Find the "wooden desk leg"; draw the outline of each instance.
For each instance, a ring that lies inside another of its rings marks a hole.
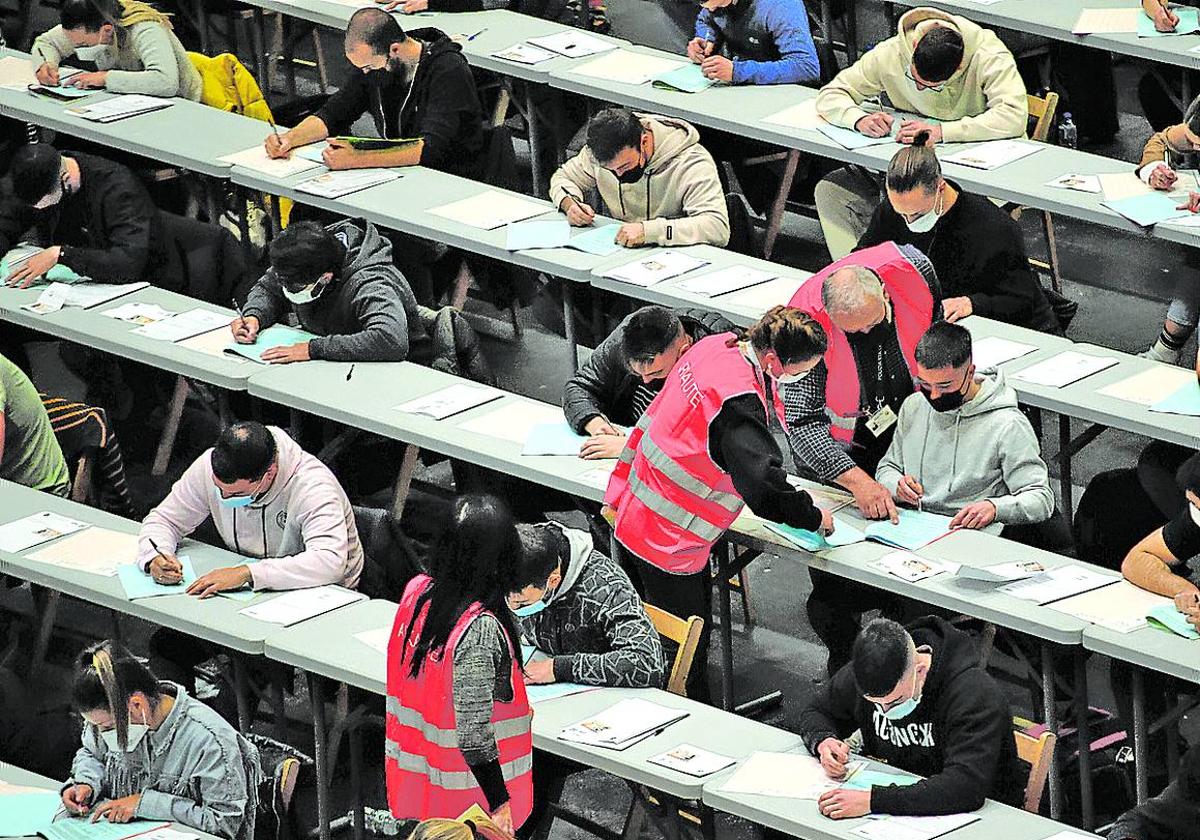
[[[1058,734],[1058,722],[1056,704],[1056,676],[1053,656],[1055,648],[1049,643],[1044,641],[1041,645],[1043,693],[1044,723],[1049,731]],[[1058,755],[1051,764],[1048,779],[1050,815],[1052,819],[1058,820],[1061,810],[1061,793]]]
[[[152,475],[161,476],[166,472],[176,439],[189,390],[188,380],[182,376],[177,376],[174,392],[169,404],[161,438],[152,467]]]
[[[572,281],[563,278],[563,303],[564,331],[569,350],[569,358],[572,375],[578,371],[578,348],[574,307],[574,289]]]
[[[393,493],[393,498],[391,512],[395,521],[399,522],[402,516],[410,490],[420,452],[420,447],[409,443],[405,449]]]
[[[1140,667],[1133,666],[1131,681],[1134,742],[1135,778],[1136,801],[1140,804],[1148,800],[1148,736],[1145,703],[1145,694],[1144,675]]]
[[[317,827],[320,840],[331,840],[330,816],[330,770],[327,766],[326,721],[324,695],[324,679],[317,674],[307,673],[307,679],[312,709],[314,734],[314,758],[317,793]]]
[[[1088,720],[1089,702],[1087,671],[1087,654],[1080,645],[1075,650],[1074,656],[1075,672],[1075,700],[1077,727],[1077,742],[1080,746],[1078,766],[1080,782],[1082,828],[1091,831],[1094,826],[1093,789],[1091,772],[1090,739],[1090,728]]]
[[[787,201],[794,179],[801,153],[797,150],[791,150],[788,154],[777,193],[772,203],[763,245],[764,259],[770,260],[774,245],[780,231]]]

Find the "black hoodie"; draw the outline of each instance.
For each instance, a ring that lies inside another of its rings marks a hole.
[[[369,111],[380,138],[422,138],[424,142],[420,165],[475,179],[483,176],[484,144],[481,108],[472,73],[459,45],[436,28],[421,28],[406,33],[422,43],[422,52],[411,87],[406,81],[405,72],[379,71],[368,73],[353,69],[346,81],[316,113],[332,136],[347,134],[357,119]]]
[[[1010,709],[998,686],[979,665],[979,654],[971,638],[940,618],[928,617],[907,625],[916,645],[932,647],[932,662],[917,709],[901,722],[890,722],[858,691],[852,663],[845,666],[823,685],[800,717],[801,736],[812,755],[827,737],[842,739],[861,728],[864,754],[926,778],[911,786],[872,787],[871,805],[872,813],[927,816],[975,811],[989,798],[1011,805],[1021,804],[1029,769],[1017,757]]]

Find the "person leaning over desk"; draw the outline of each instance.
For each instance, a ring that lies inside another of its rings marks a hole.
[[[198,102],[202,93],[202,78],[173,30],[169,16],[138,0],[62,0],[60,7],[60,24],[35,38],[31,50],[36,77],[41,84],[54,86],[60,83],[60,65],[63,60],[72,56],[96,63],[97,71],[75,73],[62,84],[79,88],[103,88],[115,93],[182,98]]]
[[[817,366],[826,347],[825,333],[814,318],[798,310],[777,305],[741,336],[733,333],[712,335],[696,343],[670,372],[660,392],[634,427],[609,481],[604,500],[613,513],[615,537],[634,558],[647,602],[681,617],[698,616],[706,620],[688,686],[688,695],[701,700],[707,698],[706,671],[708,637],[711,631],[711,584],[708,561],[713,548],[746,505],[759,517],[814,531],[832,532],[833,518],[815,505],[808,494],[789,485],[770,427],[770,412],[783,421],[783,408],[776,394],[766,389],[804,378]]]

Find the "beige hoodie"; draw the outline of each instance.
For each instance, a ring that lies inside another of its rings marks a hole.
[[[558,207],[568,195],[582,202],[587,191],[597,187],[609,215],[624,222],[644,222],[646,243],[664,246],[707,244],[722,247],[728,243],[730,231],[724,195],[713,158],[700,144],[698,131],[686,121],[662,116],[638,114],[642,124],[653,133],[654,151],[640,180],[632,184],[622,184],[596,160],[587,146],[560,167],[551,178],[549,198]]]
[[[920,6],[907,12],[899,19],[898,34],[878,44],[819,91],[816,102],[819,115],[836,125],[851,128],[869,112],[860,106],[864,99],[884,94],[892,107],[938,119],[942,124],[944,142],[964,142],[1026,136],[1028,111],[1025,88],[1011,53],[994,33],[962,17]],[[914,82],[908,78],[915,44],[929,27],[946,26],[959,30],[964,42],[963,63],[940,93],[930,90],[918,91]]]

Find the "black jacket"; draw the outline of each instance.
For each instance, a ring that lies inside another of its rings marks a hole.
[[[909,787],[873,787],[871,803],[873,813],[904,815],[936,815],[975,811],[988,797],[1015,806],[1022,802],[1029,769],[1017,757],[1010,709],[999,687],[979,665],[979,653],[969,636],[953,628],[943,618],[927,617],[907,626],[917,646],[932,646],[932,663],[918,707],[908,718],[894,723],[885,719],[858,689],[851,662],[822,686],[800,717],[800,734],[812,754],[827,737],[842,739],[861,728],[864,754],[927,778]]]
[[[639,418],[634,403],[634,396],[641,379],[629,370],[622,347],[622,336],[627,317],[593,352],[587,361],[564,387],[563,407],[566,420],[577,433],[584,434],[584,425],[593,418],[601,414],[620,426],[632,426]],[[685,308],[675,310],[688,333],[695,341],[716,333],[732,331],[735,327],[721,315],[700,309]],[[650,387],[656,391],[662,387],[660,382]]]
[[[424,28],[410,31],[408,35],[422,42],[422,54],[411,86],[406,82],[403,72],[379,71],[366,74],[354,68],[342,86],[316,113],[332,135],[345,135],[357,119],[369,111],[380,138],[423,138],[424,146],[420,162],[422,166],[477,179],[481,178],[484,141],[481,108],[472,73],[459,45],[438,29]]]
[[[1124,814],[1114,823],[1107,836],[1108,840],[1191,840],[1196,837],[1200,820],[1200,747],[1192,747],[1184,756],[1179,774],[1160,794],[1133,808]]]
[[[1030,269],[1020,227],[989,199],[959,191],[958,201],[940,219],[932,232],[920,234],[912,232],[886,199],[876,208],[868,227],[859,241],[858,248],[867,248],[888,241],[915,246],[929,257],[940,281],[944,298],[969,297],[975,314],[1020,326],[1057,334],[1062,332],[1037,277]]]
[[[66,194],[56,207],[38,211],[8,193],[0,203],[0,255],[26,239],[35,241],[43,247],[62,246],[60,262],[79,274],[100,282],[122,282],[145,281],[161,285],[171,262],[159,211],[139,179],[126,166],[89,154],[73,152],[69,156],[78,162],[81,173],[80,190],[73,194]]]

